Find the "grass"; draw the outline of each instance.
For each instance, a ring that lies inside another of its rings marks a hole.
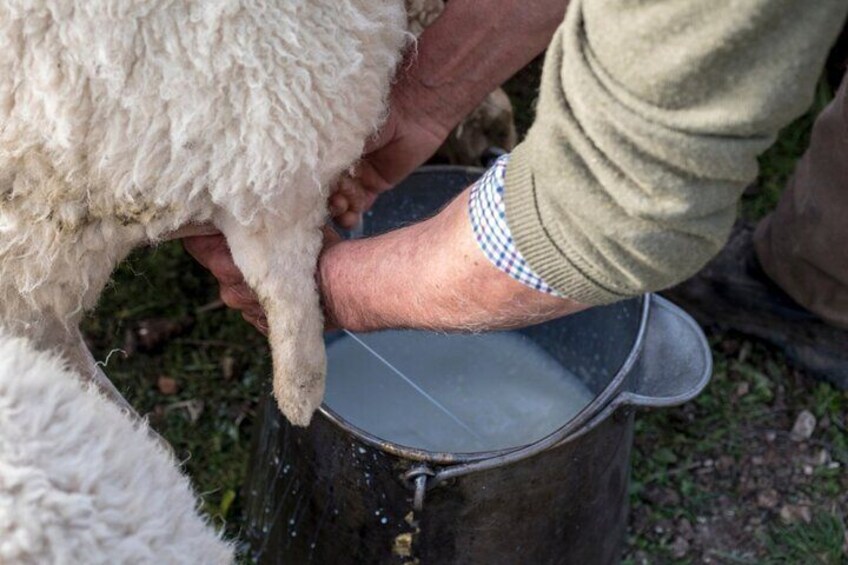
[[[845,562],[844,546],[846,529],[844,521],[839,515],[824,513],[818,513],[809,524],[799,524],[783,527],[775,527],[770,533],[767,540],[767,546],[769,550],[769,557],[762,563],[770,565],[808,563],[818,563],[824,565],[837,565]]]
[[[711,335],[716,370],[713,383],[699,398],[683,407],[641,414],[637,420],[632,489],[632,524],[626,563],[687,563],[699,556],[726,563],[844,563],[845,520],[839,512],[848,507],[846,469],[848,465],[848,394],[799,375],[785,364],[780,353],[737,335]],[[211,277],[185,254],[176,242],[137,252],[116,273],[97,310],[86,320],[85,331],[99,360],[109,358],[107,372],[132,404],[171,442],[204,501],[204,510],[231,535],[238,535],[244,519],[241,486],[246,475],[257,402],[266,389],[270,368],[265,342],[235,313],[207,306],[215,301],[217,288]],[[830,95],[822,86],[812,110],[782,132],[775,146],[762,157],[757,194],[745,198],[742,207],[745,217],[759,218],[774,206],[796,160],[806,146],[813,117]],[[518,127],[524,132],[531,122],[539,67],[538,62],[506,87],[517,100]],[[787,437],[794,417],[802,408],[812,411],[821,423],[810,443],[802,448]],[[180,330],[148,352],[137,346],[139,331],[153,320]],[[787,523],[778,516],[782,506],[804,503],[813,509],[812,520]],[[827,450],[832,461],[842,466],[816,466],[811,476],[803,472],[804,463],[821,447]],[[777,491],[780,501],[774,508],[759,508],[756,497],[769,488]],[[688,552],[680,556],[687,523],[693,531]],[[176,380],[177,390],[160,389],[161,376]],[[754,457],[777,458],[759,467]]]
[[[731,335],[713,335],[711,339],[715,361],[713,381],[702,395],[683,407],[646,413],[637,418],[631,501],[634,517],[628,554],[631,563],[687,562],[695,555],[710,557],[721,562],[758,563],[808,563],[803,560],[786,560],[788,543],[795,547],[806,542],[818,556],[838,556],[822,563],[842,563],[845,525],[839,509],[848,508],[848,451],[845,447],[848,393],[804,377],[782,363],[778,353],[762,345]],[[796,415],[803,409],[812,411],[821,424],[809,443],[793,442],[789,433]],[[703,530],[688,541],[692,547],[686,558],[674,559],[673,544],[677,537],[684,535],[683,521]],[[812,518],[808,524],[802,517],[787,524],[781,516],[783,509],[809,507]],[[822,449],[827,451],[830,463],[816,466],[810,475],[804,470]],[[776,497],[774,506],[762,507],[758,497],[772,488]]]

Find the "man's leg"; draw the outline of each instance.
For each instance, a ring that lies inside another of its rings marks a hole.
[[[843,80],[835,99],[822,113],[815,123],[809,148],[798,164],[775,211],[760,223],[754,237],[756,252],[765,273],[798,303],[832,325],[848,329],[848,81]]]
[[[815,122],[810,146],[798,165],[776,210],[755,229],[741,223],[737,225],[725,249],[696,276],[666,293],[703,323],[716,325],[760,338],[782,350],[797,366],[844,388],[848,388],[848,236],[848,81],[843,80],[835,99]]]

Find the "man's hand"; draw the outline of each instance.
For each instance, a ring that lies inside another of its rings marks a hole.
[[[206,235],[190,236],[183,239],[184,248],[202,265],[209,270],[218,281],[220,286],[220,298],[228,307],[240,311],[244,319],[264,334],[268,333],[267,319],[259,301],[233,260],[225,238],[221,233]],[[324,251],[328,250],[341,241],[340,237],[331,227],[324,227]],[[329,330],[335,327],[331,313],[325,313],[325,325]]]
[[[365,147],[366,155],[353,175],[342,180],[330,202],[331,215],[339,226],[346,228],[354,227],[380,194],[393,187],[436,152],[451,131],[490,93],[544,50],[564,16],[567,1],[562,0],[452,0],[438,19],[425,30],[401,67],[390,97],[390,113],[381,133]]]
[[[182,240],[185,248],[197,261],[211,272],[219,282],[220,288],[220,298],[228,307],[240,311],[244,319],[256,327],[261,332],[267,335],[268,327],[264,312],[257,298],[244,279],[242,274],[233,261],[227,242],[223,235],[219,234],[187,237]]]
[[[435,153],[447,137],[450,128],[424,116],[416,116],[406,110],[399,94],[391,106],[390,114],[380,133],[366,144],[364,158],[357,164],[354,174],[342,178],[329,202],[331,216],[340,227],[351,229],[359,223],[362,213],[368,210],[380,194],[392,188]]]

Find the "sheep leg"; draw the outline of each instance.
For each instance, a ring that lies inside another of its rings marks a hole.
[[[326,365],[323,337],[323,318],[314,276],[318,255],[321,250],[323,214],[309,214],[290,225],[278,218],[245,226],[230,218],[219,218],[216,223],[227,239],[233,259],[256,294],[267,316],[274,375],[274,395],[281,410],[293,425],[307,426],[313,414],[323,400]]]

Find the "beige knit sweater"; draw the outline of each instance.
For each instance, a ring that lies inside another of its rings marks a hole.
[[[535,125],[510,159],[506,183],[507,218],[518,247],[533,269],[561,293],[585,304],[600,304],[667,287],[693,274],[722,247],[734,220],[738,196],[757,174],[757,156],[772,144],[778,131],[808,107],[829,48],[844,23],[848,0],[572,0],[565,19],[547,53]]]

